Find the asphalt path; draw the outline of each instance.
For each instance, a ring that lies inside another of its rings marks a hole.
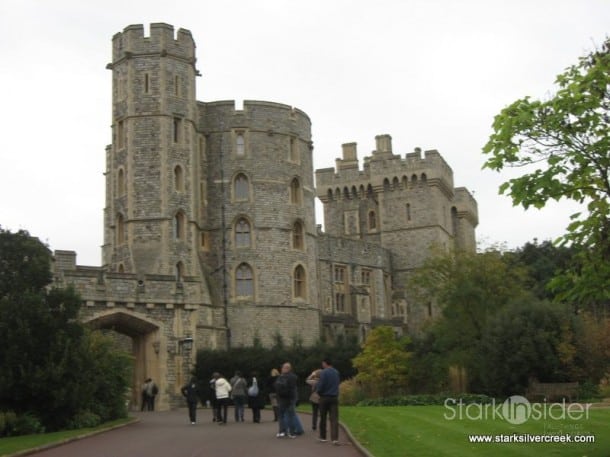
[[[32,454],[37,457],[219,457],[326,457],[363,457],[361,453],[349,440],[344,431],[340,429],[339,446],[333,445],[329,442],[321,443],[317,441],[317,433],[311,430],[311,416],[300,415],[306,433],[295,438],[276,438],[277,423],[272,421],[272,413],[268,410],[262,410],[262,423],[254,423],[248,419],[249,410],[246,411],[246,422],[237,423],[231,420],[233,411],[229,409],[229,422],[225,425],[219,425],[212,421],[211,411],[207,409],[198,409],[198,421],[194,426],[189,423],[186,409],[164,412],[152,412],[136,413],[140,420],[130,425]]]

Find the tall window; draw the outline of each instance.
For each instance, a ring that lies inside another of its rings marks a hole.
[[[294,288],[294,298],[306,298],[306,276],[305,269],[299,264],[295,269],[293,274]]]
[[[174,169],[174,180],[175,190],[179,192],[183,192],[184,190],[184,176],[182,168],[179,164]]]
[[[411,206],[408,202],[406,205],[406,213],[407,221],[411,221]]]
[[[174,118],[173,121],[173,142],[178,144],[181,140],[181,135],[180,131],[181,131],[182,120],[179,118]]]
[[[290,138],[289,153],[289,160],[293,162],[298,163],[299,161],[299,155],[297,139],[293,137]]]
[[[183,280],[184,274],[184,266],[182,262],[178,262],[176,265],[175,270],[175,277],[177,282],[181,282]]]
[[[296,221],[293,226],[293,247],[294,249],[303,250],[304,248],[304,241],[303,226],[300,221]]]
[[[235,200],[249,200],[249,184],[248,179],[245,175],[240,173],[235,177],[234,184],[234,196]]]
[[[370,277],[371,271],[367,269],[362,269],[361,272],[361,284],[366,285],[366,286],[370,285]]]
[[[345,312],[346,310],[345,304],[347,291],[346,270],[346,266],[335,265],[333,270],[333,274],[335,294],[335,308],[337,312]]]
[[[125,224],[123,215],[119,213],[118,215],[117,213],[116,224],[116,232],[117,244],[123,244],[125,241]]]
[[[301,187],[298,178],[295,178],[291,181],[290,186],[290,203],[293,204],[301,204]]]
[[[118,121],[117,130],[117,144],[118,148],[122,148],[125,147],[126,140],[125,125],[123,120],[119,120],[121,121]]]
[[[371,210],[368,214],[368,226],[369,230],[376,230],[377,226],[376,214],[375,211]]]
[[[175,75],[174,78],[174,94],[175,96],[179,96],[180,93],[179,88],[180,79],[178,75]]]
[[[182,211],[178,211],[174,218],[174,235],[175,239],[183,240],[186,238],[185,215]]]
[[[121,167],[118,172],[117,184],[117,188],[118,194],[119,197],[125,195],[125,175],[124,171]]]
[[[236,156],[241,157],[245,156],[245,139],[243,133],[238,133],[236,137],[235,143],[236,145]]]
[[[236,296],[241,297],[250,297],[254,295],[253,272],[251,266],[245,263],[241,263],[237,268],[235,274],[235,288]]]
[[[251,243],[251,231],[249,222],[244,218],[240,218],[235,225],[235,246],[239,248],[240,247],[250,247]]]
[[[149,94],[150,90],[150,78],[148,73],[145,73],[144,76],[144,92],[145,94]]]

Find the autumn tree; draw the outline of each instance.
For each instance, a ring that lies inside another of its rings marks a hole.
[[[353,360],[353,365],[359,371],[355,379],[363,388],[366,393],[374,397],[380,397],[402,393],[407,389],[410,353],[406,350],[409,340],[406,336],[398,338],[391,327],[381,326],[373,329],[368,335],[363,345],[362,350]]]
[[[551,200],[570,199],[582,204],[582,211],[572,215],[572,221],[559,242],[577,247],[577,262],[554,279],[552,283],[560,298],[598,309],[610,303],[610,58],[610,38],[600,48],[587,54],[557,77],[555,94],[544,101],[525,97],[518,100],[502,110],[494,119],[492,135],[482,152],[489,156],[483,167],[498,171],[508,167],[524,169],[522,175],[504,182],[500,188],[500,193],[509,195],[516,206],[542,208]]]

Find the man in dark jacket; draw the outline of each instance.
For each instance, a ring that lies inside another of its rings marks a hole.
[[[339,372],[333,367],[329,358],[322,360],[322,370],[320,374],[320,378],[314,390],[319,394],[320,427],[318,440],[322,442],[327,442],[326,429],[327,414],[330,420],[330,430],[332,443],[338,446],[338,402],[340,378]]]
[[[188,407],[189,414],[189,418],[193,426],[196,422],[196,413],[198,398],[198,393],[196,381],[196,378],[193,377],[187,385],[183,386],[181,390],[182,394],[186,399]]]
[[[286,362],[282,366],[280,375],[277,379],[275,385],[275,390],[278,397],[279,417],[279,430],[276,436],[280,438],[287,436],[291,439],[296,437],[291,431],[291,427],[296,421],[295,405],[297,400],[297,377],[292,371],[292,367],[290,363]]]

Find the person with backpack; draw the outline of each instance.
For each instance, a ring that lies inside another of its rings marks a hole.
[[[278,399],[279,430],[276,437],[281,438],[287,436],[294,439],[297,436],[292,432],[291,428],[296,421],[296,414],[295,409],[297,398],[297,377],[292,371],[292,367],[290,363],[286,362],[281,366],[281,374],[277,379],[275,385],[275,389]]]
[[[232,389],[232,396],[234,404],[235,410],[235,422],[244,422],[244,409],[247,398],[247,383],[245,379],[240,371],[236,371],[235,376],[231,378],[230,382]]]
[[[230,384],[220,373],[216,372],[213,375],[214,385],[217,403],[216,404],[217,411],[216,416],[219,425],[227,425],[227,412],[229,401],[229,395],[232,389]]]

